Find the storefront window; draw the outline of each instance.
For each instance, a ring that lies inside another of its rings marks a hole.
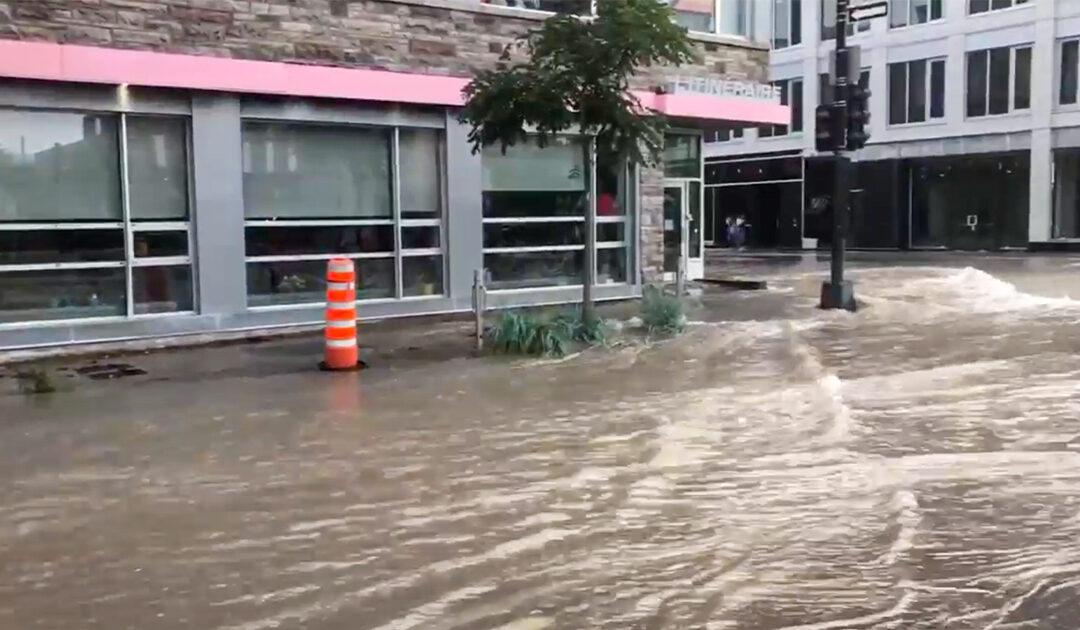
[[[588,205],[588,176],[584,147],[578,138],[556,137],[544,149],[532,141],[509,147],[505,154],[496,146],[485,148],[483,155],[483,247],[488,286],[493,289],[507,289],[582,284],[585,251],[584,232],[585,213]]]
[[[187,122],[177,118],[0,109],[0,284],[0,322],[93,318],[194,310],[189,243],[187,157]]]
[[[1002,153],[948,158],[935,158],[912,160],[909,165],[911,209],[911,245],[915,247],[945,247],[957,249],[994,249],[1026,246],[1028,233],[1029,176],[1028,155],[1021,153]]]
[[[443,267],[442,230],[444,142],[442,133],[436,130],[305,125],[251,121],[243,126],[243,158],[249,305],[257,306],[324,302],[326,261],[338,255],[354,259],[356,266],[357,300],[443,295]]]
[[[1080,149],[1060,149],[1054,152],[1054,199],[1053,238],[1080,238]]]
[[[596,210],[597,284],[627,283],[631,281],[634,236],[633,223],[634,215],[631,208],[630,171],[626,162],[617,156],[601,150],[597,156],[597,201]]]
[[[671,178],[701,178],[701,154],[700,137],[696,135],[684,135],[670,134],[665,137],[665,145],[663,158],[664,164],[664,176]]]

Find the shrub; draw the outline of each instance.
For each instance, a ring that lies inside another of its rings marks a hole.
[[[57,387],[52,376],[47,370],[39,368],[32,368],[16,375],[20,382],[20,390],[26,394],[39,394],[52,393],[57,391]]]
[[[490,332],[491,346],[494,351],[510,354],[519,354],[539,356],[560,357],[565,355],[568,347],[574,336],[574,330],[567,319],[558,317],[547,320],[538,318],[526,313],[504,312],[499,314]]]
[[[675,297],[666,295],[658,288],[654,286],[646,286],[644,290],[644,297],[641,308],[641,318],[649,333],[657,333],[676,334],[682,331],[686,325],[681,301]]]

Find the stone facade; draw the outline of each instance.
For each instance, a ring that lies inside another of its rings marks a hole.
[[[458,0],[0,0],[0,39],[19,39],[283,62],[369,68],[467,77],[478,69],[492,66],[505,46],[544,19],[545,13]],[[768,52],[764,47],[718,36],[693,35],[701,57],[696,63],[679,68],[647,68],[633,83],[637,89],[652,89],[664,84],[668,75],[728,77],[763,82],[767,78]],[[662,176],[645,168],[642,183],[643,270],[647,280],[657,280],[662,266]]]

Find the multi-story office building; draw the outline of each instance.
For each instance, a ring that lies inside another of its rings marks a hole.
[[[598,300],[640,296],[641,285],[669,274],[680,250],[701,265],[702,134],[722,127],[782,123],[790,116],[767,81],[767,45],[751,41],[746,2],[679,0],[676,19],[690,27],[699,59],[679,69],[648,67],[630,86],[642,103],[673,121],[662,166],[631,166],[604,154],[589,156],[581,136],[566,135],[544,148],[529,144],[474,153],[458,116],[465,84],[477,69],[494,66],[505,46],[559,9],[588,13],[591,2],[528,0],[490,4],[467,0],[0,0],[0,348],[58,344],[321,323],[327,259],[341,255],[356,261],[358,316],[368,318],[469,311],[474,272],[484,269],[493,307],[578,301],[587,250],[595,251]],[[587,213],[597,214],[596,238],[586,241]],[[688,238],[682,238],[681,221],[689,214]]]
[[[1068,248],[1080,233],[1080,0],[890,0],[890,16],[852,27],[848,41],[861,47],[861,82],[871,88],[871,144],[855,154],[858,176],[849,233],[852,246],[867,248],[953,248],[957,249]],[[749,244],[762,247],[811,248],[830,238],[832,175],[829,162],[814,152],[814,107],[831,99],[827,75],[834,46],[835,0],[759,0],[755,5],[758,15],[768,14],[771,46],[771,79],[782,88],[793,117],[789,125],[717,132],[706,145],[706,241],[722,243],[725,218],[742,215],[750,222]]]

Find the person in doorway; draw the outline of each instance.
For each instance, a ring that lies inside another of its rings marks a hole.
[[[746,235],[747,225],[743,216],[735,217],[731,230],[731,237],[728,239],[734,249],[743,250],[746,239]]]
[[[609,173],[602,173],[598,185],[600,192],[597,198],[597,209],[596,211],[598,216],[615,216],[620,214],[617,197],[617,185],[616,178]]]

